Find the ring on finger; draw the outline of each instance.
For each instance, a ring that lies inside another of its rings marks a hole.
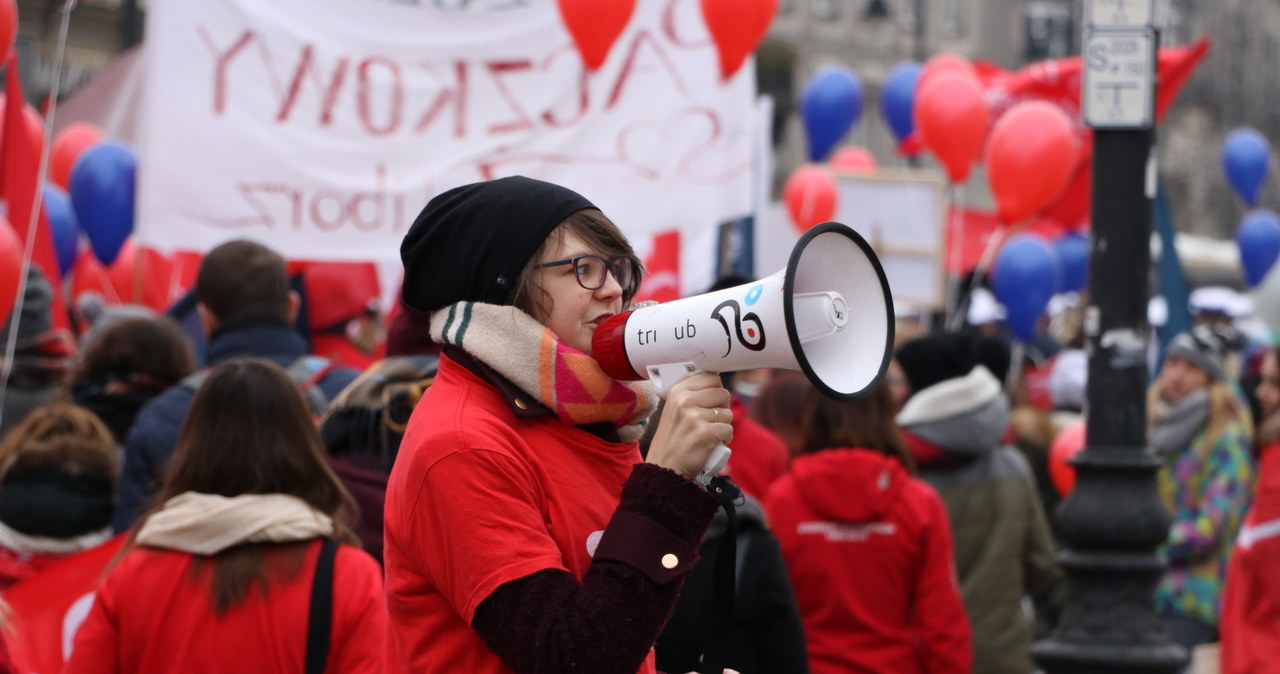
[[[713,419],[713,423],[719,423],[719,408],[717,407],[718,408],[713,408],[713,413],[714,415]]]

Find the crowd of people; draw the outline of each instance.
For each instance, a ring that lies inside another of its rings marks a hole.
[[[427,203],[404,237],[402,301],[376,355],[332,345],[345,335],[368,342],[371,316],[300,315],[300,299],[281,255],[251,240],[225,242],[205,256],[193,290],[200,334],[192,335],[170,317],[127,306],[97,312],[78,336],[52,327],[49,284],[33,269],[11,354],[0,429],[0,592],[57,572],[61,561],[114,540],[122,547],[103,572],[68,651],[67,672],[643,672],[850,673],[1032,673],[1031,643],[1053,629],[1068,593],[1052,517],[1062,497],[1047,475],[1052,437],[1087,411],[1079,321],[1059,323],[1022,356],[991,319],[957,332],[927,332],[903,323],[885,378],[867,397],[850,402],[831,400],[796,372],[699,373],[675,384],[661,402],[648,382],[613,380],[592,359],[594,329],[629,306],[643,278],[641,261],[616,225],[584,196],[548,182],[512,177],[450,189]],[[1173,524],[1159,554],[1168,564],[1152,601],[1170,639],[1190,649],[1220,643],[1222,672],[1258,672],[1280,657],[1280,368],[1274,346],[1240,340],[1228,323],[1207,320],[1170,341],[1148,396],[1150,451],[1162,461],[1159,490]],[[719,442],[735,448],[725,481],[706,482],[699,473]],[[736,609],[723,627],[717,588],[732,574]],[[22,614],[11,614],[8,635],[21,634]]]

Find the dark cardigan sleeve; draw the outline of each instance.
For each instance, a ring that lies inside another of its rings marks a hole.
[[[472,625],[487,646],[518,674],[634,674],[652,648],[677,599],[682,581],[696,560],[699,543],[718,506],[716,500],[700,486],[667,469],[650,464],[638,464],[624,486],[619,505],[581,582],[570,572],[548,569],[504,584],[478,605]]]

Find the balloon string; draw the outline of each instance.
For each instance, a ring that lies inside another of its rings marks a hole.
[[[42,192],[47,173],[52,141],[52,132],[69,29],[70,14],[77,0],[67,0],[60,11],[61,17],[54,62],[49,105],[44,127],[44,141],[39,160],[35,190],[24,249],[19,282],[6,342],[5,356],[0,365],[0,424],[2,424],[5,400],[12,370],[12,356],[16,349],[18,329],[25,298],[29,272],[32,262],[36,232],[42,207]],[[8,68],[16,67],[16,60],[11,59]]]
[[[948,238],[949,251],[947,251],[949,284],[948,313],[946,324],[948,330],[957,331],[961,304],[961,279],[959,275],[961,264],[960,250],[964,239],[965,219],[958,209],[962,195],[962,188],[960,184],[953,182],[948,185],[948,203],[949,221],[946,234]],[[952,273],[957,275],[952,277]]]

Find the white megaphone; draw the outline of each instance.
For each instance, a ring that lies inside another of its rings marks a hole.
[[[619,314],[603,322],[593,334],[593,353],[603,370],[617,380],[651,379],[662,398],[676,382],[701,371],[726,372],[758,368],[800,369],[817,388],[834,399],[853,400],[869,393],[879,382],[888,366],[894,336],[893,307],[887,279],[875,253],[863,238],[844,224],[829,222],[809,228],[795,245],[785,268],[760,281]],[[727,462],[731,451],[721,443],[711,455],[703,471],[707,475],[717,474]]]

